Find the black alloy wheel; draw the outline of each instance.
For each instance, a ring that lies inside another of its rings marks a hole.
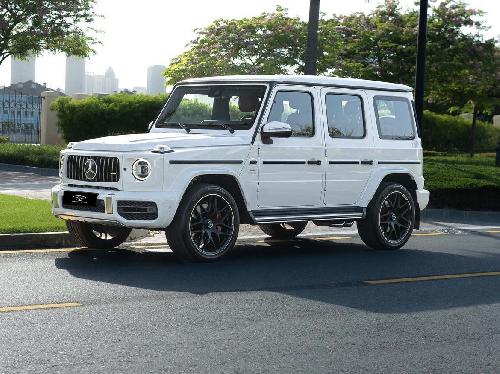
[[[111,249],[115,248],[124,242],[128,237],[132,229],[123,227],[90,223],[77,221],[66,221],[66,223],[68,230],[73,236],[79,244],[89,248],[102,249]]]
[[[387,249],[398,249],[405,245],[411,236],[415,223],[415,212],[416,206],[413,196],[407,188],[400,184],[392,182],[381,184],[377,193],[368,206],[366,216],[364,219],[357,221],[358,233],[365,244],[374,249],[382,250]]]
[[[396,190],[390,193],[384,200],[381,205],[379,213],[379,224],[381,233],[388,242],[394,245],[398,245],[401,241],[405,239],[409,231],[411,231],[413,227],[414,214],[412,206],[407,196],[401,191]]]
[[[218,194],[210,194],[201,198],[194,206],[191,212],[189,220],[189,234],[192,242],[198,252],[204,256],[211,257],[216,257],[225,251],[234,233],[234,213],[229,202],[224,199],[224,197]]]
[[[181,201],[176,214],[171,224],[166,230],[166,235],[169,245],[173,252],[181,258],[187,260],[208,262],[217,260],[228,253],[234,247],[239,231],[239,214],[237,204],[229,192],[220,186],[201,183],[191,186]]]

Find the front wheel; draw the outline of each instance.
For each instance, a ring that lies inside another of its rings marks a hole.
[[[239,216],[237,204],[229,192],[220,186],[207,184],[198,184],[190,188],[182,200],[172,223],[166,231],[167,241],[173,252],[180,257],[187,260],[208,262],[217,260],[224,256],[233,248],[237,238],[239,229]]]
[[[411,193],[402,185],[395,183],[385,183],[379,188],[379,192],[368,206],[365,219],[358,221],[357,225],[359,235],[365,244],[374,249],[380,250],[387,249],[391,250],[398,249],[405,245],[412,233],[415,221],[415,204]]]
[[[66,221],[66,225],[70,234],[74,237],[79,244],[89,248],[102,249],[111,249],[115,248],[124,242],[128,237],[132,229],[122,227],[88,223],[87,222],[73,221]]]

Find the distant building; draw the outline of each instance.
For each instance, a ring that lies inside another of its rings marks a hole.
[[[11,84],[15,84],[21,82],[31,81],[35,81],[35,57],[32,57],[25,60],[21,60],[13,57],[11,57]]]
[[[86,88],[85,92],[89,94],[98,94],[103,93],[107,94],[109,93],[118,92],[118,85],[119,81],[116,77],[113,70],[110,66],[104,75],[99,75],[91,73],[87,73],[85,76]]]
[[[65,93],[69,95],[76,93],[85,93],[85,59],[83,58],[72,56],[67,56],[66,59],[65,86]]]
[[[165,79],[163,75],[163,71],[165,70],[165,66],[161,65],[154,65],[147,68],[147,94],[156,94],[165,93],[166,91],[165,83]]]
[[[140,94],[145,94],[147,93],[147,89],[146,87],[138,86],[134,86],[132,90],[133,91]]]

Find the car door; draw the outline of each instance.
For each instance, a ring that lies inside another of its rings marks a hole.
[[[374,166],[373,136],[367,123],[370,119],[370,115],[366,93],[360,90],[355,90],[332,88],[322,88],[321,93],[321,99],[323,110],[323,118],[326,122],[325,140],[327,161],[326,170],[325,202],[327,206],[333,207],[340,206],[355,206],[363,191]]]
[[[272,138],[272,144],[267,144],[258,135],[259,149],[259,170],[258,203],[259,208],[297,207],[318,207],[323,206],[324,158],[324,136],[318,111],[319,90],[313,87],[297,86],[278,86],[274,91],[264,123],[275,121],[288,123],[292,129],[292,136],[287,138]]]

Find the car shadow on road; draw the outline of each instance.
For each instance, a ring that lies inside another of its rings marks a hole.
[[[378,252],[369,250],[363,245],[355,243],[344,243],[306,239],[268,244],[254,244],[238,245],[228,257],[220,262],[208,264],[179,262],[172,253],[141,253],[127,250],[107,251],[76,251],[55,260],[57,268],[66,270],[73,276],[83,279],[157,291],[183,292],[199,295],[211,293],[268,291],[357,309],[381,313],[404,313],[498,303],[500,299],[500,277],[489,277],[384,285],[369,285],[363,281],[392,278],[494,271],[500,270],[500,254],[491,253],[478,256],[425,249],[412,249],[411,241],[407,249],[394,252]]]

